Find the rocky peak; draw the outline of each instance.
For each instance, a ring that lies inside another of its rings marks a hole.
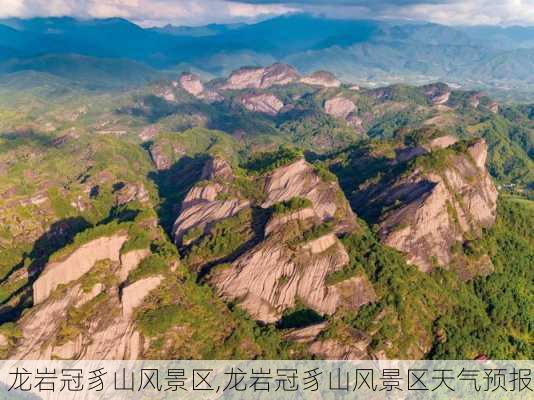
[[[190,94],[196,97],[200,96],[204,91],[204,86],[199,76],[195,74],[187,73],[183,73],[179,79],[179,83],[182,88],[183,89]]]
[[[324,105],[325,111],[328,114],[336,118],[347,119],[348,116],[357,109],[356,105],[350,100],[342,96],[338,96],[333,98],[326,101]]]
[[[434,105],[441,105],[447,103],[450,97],[451,91],[448,85],[440,83],[433,84],[427,85],[423,87],[424,93],[430,103]]]
[[[337,182],[327,182],[323,181],[314,167],[303,159],[302,159],[285,166],[278,168],[266,177],[264,186],[265,200],[261,207],[267,208],[277,203],[290,200],[296,197],[307,198],[311,202],[313,210],[322,221],[326,221],[338,218],[337,228],[341,230],[349,230],[355,226],[355,217]]]
[[[415,168],[401,176],[378,183],[357,196],[356,202],[361,210],[366,216],[378,211],[377,223],[379,236],[384,243],[397,249],[405,254],[409,262],[418,266],[424,271],[430,271],[437,265],[448,266],[456,262],[452,247],[456,243],[463,243],[470,237],[480,235],[481,228],[493,225],[496,215],[497,191],[485,167],[485,162],[487,155],[487,146],[483,138],[468,144],[465,151],[454,147],[435,150],[441,154],[434,156],[434,152],[418,156],[413,160]],[[477,274],[486,273],[492,268],[486,263],[478,263],[478,271],[474,271],[466,265],[457,265],[461,276],[467,279]],[[443,162],[433,161],[439,159]]]
[[[258,94],[248,94],[242,97],[240,101],[244,108],[250,111],[255,112],[262,113],[274,116],[278,114],[284,107],[284,103],[274,95],[269,93],[262,93]]]
[[[337,88],[341,86],[341,82],[337,79],[335,75],[327,71],[317,71],[309,75],[301,78],[300,82],[304,84],[323,87],[328,88]]]
[[[206,180],[216,180],[216,179],[228,181],[234,179],[234,174],[231,166],[229,162],[224,159],[220,157],[211,157],[206,163],[203,168],[202,172],[201,179]]]
[[[277,63],[265,68],[259,67],[245,67],[231,73],[223,87],[223,89],[230,89],[234,90],[247,89],[265,89],[277,85],[286,85],[297,81],[299,77],[296,71],[290,66],[285,64]]]
[[[182,203],[181,211],[174,224],[173,231],[175,242],[181,246],[183,243],[183,237],[189,232],[196,230],[202,232],[212,224],[233,216],[249,206],[251,202],[236,197],[230,193],[230,188],[234,175],[231,167],[229,163],[221,158],[216,157],[207,161],[203,169],[202,176],[204,180],[198,183],[190,190]]]
[[[297,81],[299,79],[299,75],[294,68],[286,64],[276,63],[264,69],[264,71],[260,87],[265,89],[274,86],[281,86],[290,84]]]

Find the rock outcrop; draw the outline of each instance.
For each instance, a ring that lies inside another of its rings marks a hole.
[[[306,198],[311,201],[313,210],[317,216],[322,221],[327,221],[336,218],[336,231],[341,232],[353,229],[356,223],[354,215],[337,182],[326,182],[321,179],[315,168],[303,159],[291,164],[277,169],[266,177],[264,186],[265,198],[262,207],[266,208],[270,207],[276,203],[287,201],[295,197],[301,197]]]
[[[284,64],[277,63],[265,68],[251,67],[242,68],[233,72],[228,78],[222,89],[232,90],[249,89],[266,89],[276,85],[280,86],[290,84],[298,81],[299,77],[298,73],[291,66]]]
[[[60,265],[54,265],[54,272],[62,270],[69,279],[61,279],[62,286],[60,295],[50,295],[45,298],[37,292],[39,302],[17,322],[22,335],[10,354],[11,359],[138,359],[142,354],[142,337],[136,329],[132,316],[136,308],[142,305],[147,295],[161,284],[163,276],[146,277],[123,288],[121,294],[119,288],[125,281],[129,271],[137,267],[139,263],[149,252],[148,250],[135,250],[122,255],[119,262],[118,253],[123,242],[123,236],[115,236],[110,238],[101,238],[91,242],[74,252]],[[86,269],[86,264],[74,275],[64,268],[76,266],[72,263],[80,262],[80,257],[88,257],[88,248],[95,253],[91,261],[105,257],[111,261],[102,282],[94,283],[90,289],[85,275],[93,268]],[[103,254],[103,249],[108,249],[108,254]]]
[[[424,93],[428,100],[432,105],[442,105],[448,102],[450,97],[451,91],[448,85],[441,83],[427,85],[423,87]]]
[[[301,78],[300,81],[301,83],[313,86],[318,86],[328,88],[337,88],[341,86],[341,82],[336,78],[334,74],[326,71],[318,71],[306,76]]]
[[[333,98],[326,101],[324,105],[325,111],[327,114],[332,116],[336,118],[345,119],[352,113],[357,109],[355,104],[350,100],[342,96],[338,96]]]
[[[122,297],[121,297],[123,316],[128,319],[133,313],[134,310],[142,304],[146,296],[160,285],[163,279],[163,276],[155,276],[139,280],[130,285],[126,286],[122,291]]]
[[[443,152],[440,158],[445,160],[445,164],[425,166],[424,162],[399,178],[378,184],[356,198],[356,202],[364,213],[371,210],[382,210],[378,216],[379,236],[384,243],[397,249],[405,254],[409,262],[418,266],[423,271],[431,271],[435,265],[449,266],[453,260],[452,246],[458,242],[463,243],[467,237],[480,234],[481,228],[492,226],[496,217],[496,207],[497,191],[485,167],[488,147],[482,138],[467,145],[466,151],[445,149],[437,150]],[[464,278],[469,278],[472,273],[463,273]],[[431,155],[424,155],[420,157],[431,157]],[[485,267],[481,273],[488,271]]]
[[[238,301],[241,307],[257,320],[269,323],[279,321],[284,311],[295,306],[298,299],[321,314],[330,314],[334,313],[340,301],[338,292],[327,287],[326,279],[329,274],[341,270],[349,261],[348,255],[342,245],[335,236],[325,242],[332,243],[330,247],[319,253],[314,253],[304,246],[293,250],[276,235],[271,234],[267,239],[254,248],[237,259],[230,267],[220,271],[215,271],[210,278],[210,283],[215,286],[219,294],[226,300]]]
[[[308,199],[312,206],[286,215],[272,217],[265,227],[265,239],[238,258],[229,267],[211,272],[209,281],[224,299],[236,301],[256,319],[265,322],[274,322],[280,319],[284,311],[294,307],[299,299],[311,308],[322,314],[332,314],[340,305],[347,306],[353,310],[359,307],[358,301],[346,301],[346,287],[336,285],[327,286],[327,277],[332,273],[339,271],[345,267],[349,261],[347,253],[341,243],[333,232],[345,232],[352,230],[356,225],[355,217],[336,182],[324,182],[313,167],[303,159],[275,170],[265,178],[264,192],[265,200],[260,206],[267,208],[277,203],[300,197]],[[290,232],[309,229],[325,222],[335,220],[333,231],[314,238],[295,243],[286,235]]]
[[[141,261],[147,257],[151,254],[150,249],[139,249],[130,251],[120,256],[120,263],[121,265],[119,273],[119,277],[120,281],[124,281],[127,279],[130,272],[137,268]]]
[[[183,202],[180,214],[175,223],[173,229],[174,239],[177,244],[181,244],[183,236],[190,230],[195,229],[202,231],[211,224],[237,214],[237,213],[250,205],[249,201],[230,196],[227,185],[223,182],[230,182],[233,178],[230,165],[220,158],[216,160],[208,162],[203,172],[203,181],[198,184],[190,190]]]
[[[334,339],[328,339],[323,341],[319,340],[312,343],[309,348],[310,353],[321,359],[332,360],[365,360],[371,358],[368,352],[368,347],[371,341],[369,337],[361,332],[355,332],[350,342],[351,343],[342,343]]]
[[[101,294],[102,299],[93,306],[106,310],[86,308],[85,303],[79,301],[86,295],[78,284],[66,289],[63,295],[48,299],[43,303],[33,308],[21,318],[18,324],[21,334],[16,346],[9,355],[10,359],[20,360],[49,359],[59,358],[64,359],[105,360],[138,359],[142,353],[141,336],[136,330],[134,322],[129,318],[123,316],[117,288],[110,288]],[[69,310],[84,308],[84,314],[83,326],[73,326],[66,330],[73,322],[68,320]],[[78,332],[73,336],[64,337],[67,332],[71,336],[74,332]]]
[[[201,79],[198,75],[189,73],[184,73],[180,76],[179,83],[180,87],[184,90],[189,94],[199,99],[206,101],[210,103],[220,102],[224,100],[224,97],[214,90],[205,87]]]
[[[204,92],[204,86],[199,76],[195,74],[187,73],[183,73],[179,79],[179,83],[182,89],[193,96],[198,97]]]
[[[269,93],[262,93],[256,94],[252,93],[244,96],[240,99],[240,102],[243,106],[246,109],[253,112],[263,113],[269,115],[276,116],[284,107],[284,103],[274,95]]]
[[[33,285],[34,304],[38,304],[46,300],[51,293],[61,284],[67,284],[78,279],[88,272],[94,265],[98,261],[109,259],[109,260],[118,262],[120,257],[120,249],[127,239],[127,235],[123,234],[118,234],[110,237],[102,237],[85,244],[66,257],[64,260],[48,264]]]

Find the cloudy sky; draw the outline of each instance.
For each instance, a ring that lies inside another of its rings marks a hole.
[[[62,16],[66,15],[84,18],[123,17],[145,26],[162,25],[169,23],[176,25],[198,25],[216,22],[246,22],[294,12],[307,12],[339,18],[374,18],[424,20],[451,25],[487,24],[492,25],[534,25],[534,0],[0,0],[0,17]]]

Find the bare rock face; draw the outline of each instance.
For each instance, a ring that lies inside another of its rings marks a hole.
[[[348,255],[342,245],[335,236],[324,239],[324,243],[312,249],[319,250],[331,243],[330,247],[319,253],[313,253],[310,248],[301,247],[295,250],[291,249],[276,236],[272,234],[269,238],[236,260],[231,267],[214,273],[210,278],[211,284],[215,286],[219,294],[225,299],[239,301],[240,306],[257,320],[269,323],[275,322],[280,319],[284,311],[295,306],[298,299],[321,314],[334,314],[340,300],[338,292],[327,287],[325,281],[328,274],[341,270],[349,261]]]
[[[446,84],[440,83],[428,85],[423,88],[425,95],[432,105],[442,105],[448,102],[451,92],[450,88]]]
[[[234,179],[234,174],[232,168],[229,163],[225,160],[221,158],[217,157],[213,157],[208,160],[204,166],[201,177],[201,179],[206,180],[217,180],[230,181]]]
[[[121,299],[122,303],[123,314],[125,318],[129,318],[133,313],[134,309],[140,306],[147,295],[161,284],[163,277],[161,276],[155,276],[139,280],[130,285],[126,286],[123,290]]]
[[[91,269],[97,261],[108,259],[112,261],[119,261],[121,247],[127,239],[127,234],[99,238],[84,245],[77,249],[64,260],[57,262],[49,263],[39,277],[33,284],[34,304],[38,304],[42,302],[61,284],[65,284],[77,280]]]
[[[309,348],[309,351],[317,357],[321,359],[332,360],[363,360],[371,358],[367,350],[371,340],[368,336],[356,330],[352,335],[352,340],[348,343],[342,343],[334,339],[329,339],[322,341],[318,340],[312,343]]]
[[[187,73],[183,73],[179,79],[179,83],[182,89],[193,96],[197,97],[201,95],[204,91],[204,86],[199,76],[195,74]]]
[[[262,113],[274,116],[278,114],[284,107],[284,103],[274,95],[269,93],[262,94],[249,94],[242,97],[240,101],[244,108],[250,111],[255,112]]]
[[[478,235],[482,227],[489,227],[495,222],[497,191],[485,167],[488,147],[482,138],[468,145],[466,153],[455,153],[448,157],[446,167],[439,170],[428,170],[417,168],[409,174],[384,186],[378,185],[356,201],[373,209],[390,209],[379,216],[379,236],[384,243],[397,249],[405,254],[409,262],[418,266],[423,271],[431,271],[436,264],[447,266],[453,261],[452,244],[466,241],[466,234]]]
[[[431,140],[425,147],[426,148],[431,151],[431,150],[440,149],[446,148],[458,142],[457,138],[451,135],[446,135]]]
[[[308,199],[312,206],[287,214],[272,216],[265,226],[262,240],[222,268],[216,268],[210,271],[208,281],[223,299],[236,302],[254,318],[267,323],[277,322],[285,310],[291,309],[299,300],[319,313],[329,315],[334,313],[339,306],[354,310],[361,306],[362,302],[350,297],[357,293],[347,294],[353,289],[360,292],[363,286],[348,281],[333,285],[326,284],[329,274],[342,270],[349,262],[348,254],[335,234],[353,230],[356,226],[356,220],[336,181],[324,182],[314,167],[302,159],[277,169],[264,177],[264,201],[260,206],[266,209],[277,203],[299,197]],[[336,221],[332,230],[317,237],[298,238],[302,233],[330,220]]]
[[[334,74],[326,71],[318,71],[306,76],[301,78],[300,82],[304,84],[323,87],[328,88],[337,88],[341,86],[341,82],[336,78]]]
[[[356,110],[356,105],[350,100],[344,97],[339,96],[333,98],[326,101],[324,105],[326,113],[336,118],[345,119],[353,112]]]
[[[269,88],[273,86],[282,86],[290,84],[297,81],[299,77],[298,73],[296,72],[294,68],[286,64],[279,63],[275,63],[264,70],[264,72],[260,88]]]
[[[136,269],[142,260],[143,260],[151,254],[150,249],[136,249],[138,250],[133,250],[121,255],[120,258],[121,267],[119,273],[119,280],[122,282],[126,281],[130,272]]]
[[[221,159],[209,160],[203,171],[203,178],[205,179],[190,190],[183,202],[180,214],[175,222],[173,230],[174,236],[176,243],[181,244],[182,238],[189,230],[196,229],[203,230],[211,224],[237,214],[237,213],[250,205],[249,201],[236,198],[229,198],[225,196],[228,192],[224,182],[232,179],[233,175],[231,167],[227,162]]]
[[[266,68],[252,67],[241,68],[231,74],[222,88],[225,89],[235,90],[246,89],[265,89],[277,85],[286,85],[297,81],[299,77],[296,71],[291,66],[284,64],[277,63]]]
[[[127,184],[119,190],[116,194],[118,204],[121,205],[128,203],[135,200],[139,201],[141,203],[145,203],[149,201],[149,193],[141,182],[137,184]]]
[[[178,158],[186,153],[185,149],[181,145],[177,144],[173,144],[172,146],[164,145],[160,143],[156,143],[151,146],[149,151],[153,162],[158,170],[165,170],[170,168],[172,164],[173,159]],[[169,151],[170,149],[172,152],[171,154]]]
[[[214,103],[223,101],[224,97],[214,90],[210,89],[206,89],[202,82],[201,78],[198,75],[189,73],[183,73],[180,77],[179,82],[178,82],[181,88],[191,95],[197,98],[205,101],[209,103]]]
[[[22,317],[18,323],[22,336],[9,355],[10,359],[34,360],[39,359],[73,359],[96,360],[100,359],[109,360],[136,359],[140,357],[142,349],[141,342],[141,335],[136,331],[134,322],[129,318],[124,317],[121,311],[121,305],[117,289],[110,289],[104,294],[104,298],[98,306],[105,308],[106,312],[94,312],[90,320],[84,320],[84,326],[77,336],[65,341],[63,335],[68,309],[83,307],[88,302],[82,301],[88,294],[83,292],[78,283],[67,288],[61,296],[52,297],[32,309]]]
[[[308,343],[314,341],[318,336],[322,332],[327,328],[328,324],[326,321],[322,323],[316,324],[302,328],[296,329],[292,329],[284,335],[284,340],[300,343]]]
[[[339,222],[337,224],[339,231],[348,230],[355,227],[355,217],[346,199],[342,194],[337,182],[324,182],[312,166],[303,159],[291,164],[277,169],[266,178],[264,189],[266,196],[262,207],[267,208],[279,202],[287,201],[295,197],[301,197],[306,198],[311,201],[314,212],[321,221],[325,221],[337,218]]]
[[[142,250],[127,253],[122,256],[119,265],[117,258],[110,264],[108,272],[118,277],[118,280],[108,279],[103,283],[97,283],[89,290],[83,286],[83,276],[69,282],[64,281],[61,291],[50,296],[38,303],[17,322],[22,335],[9,355],[11,359],[84,359],[88,360],[99,359],[111,360],[138,359],[142,352],[142,337],[136,328],[133,316],[135,309],[143,303],[148,294],[159,286],[163,280],[162,276],[147,277],[125,287],[119,296],[119,286],[126,278],[128,270],[136,267],[147,252]],[[95,248],[96,244],[93,241],[91,246],[96,252],[101,251],[102,246]],[[83,319],[72,318],[77,313],[82,313]],[[77,257],[83,255],[78,252]]]

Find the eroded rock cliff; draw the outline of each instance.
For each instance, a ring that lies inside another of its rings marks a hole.
[[[483,139],[458,143],[446,148],[440,148],[455,141],[446,138],[443,142],[437,143],[434,151],[414,157],[407,172],[372,186],[358,196],[356,201],[365,214],[376,216],[379,236],[383,242],[403,252],[409,262],[418,266],[422,271],[429,271],[438,265],[449,267],[457,261],[460,274],[466,279],[478,274],[485,274],[491,271],[491,263],[476,263],[476,270],[456,259],[452,248],[457,243],[461,245],[471,238],[480,236],[482,228],[492,226],[496,217],[497,191],[485,167],[487,152],[487,145]]]

